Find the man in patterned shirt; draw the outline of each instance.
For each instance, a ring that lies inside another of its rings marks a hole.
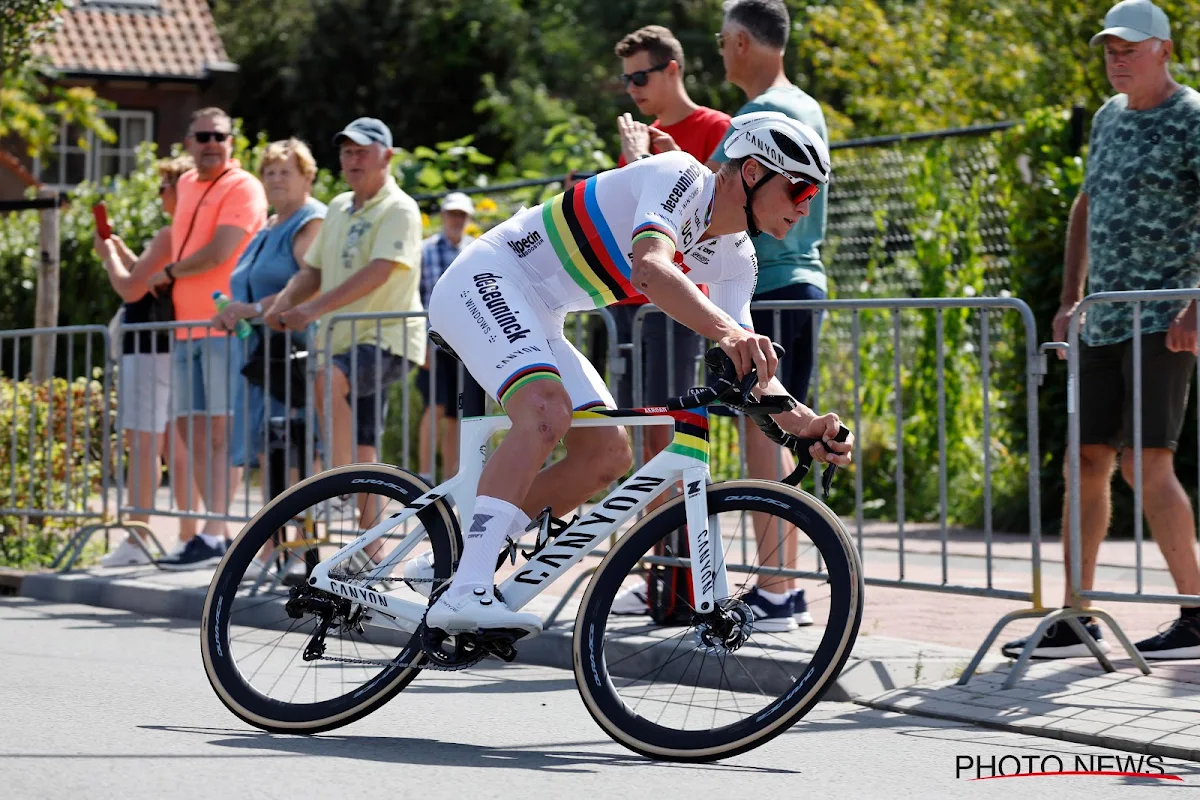
[[[432,480],[436,459],[431,442],[431,424],[437,424],[437,439],[443,457],[443,475],[453,475],[457,472],[458,428],[457,398],[458,394],[458,363],[430,344],[426,352],[426,360],[417,377],[417,386],[423,398],[425,409],[418,431],[420,472]],[[475,238],[464,233],[475,211],[471,199],[465,193],[453,192],[445,197],[441,206],[442,232],[426,238],[422,244],[420,294],[423,308],[427,309],[430,295],[436,282],[459,254]],[[431,381],[431,364],[436,359],[436,377]],[[431,423],[431,416],[436,417],[436,423]]]
[[[1125,0],[1112,7],[1092,44],[1103,44],[1108,78],[1118,93],[1095,114],[1091,135],[1086,180],[1072,208],[1067,238],[1062,304],[1053,324],[1055,340],[1064,340],[1070,316],[1083,297],[1085,276],[1089,292],[1196,288],[1200,283],[1200,93],[1174,82],[1168,69],[1173,47],[1167,15],[1148,0]],[[1149,528],[1163,553],[1180,595],[1200,595],[1200,567],[1196,558],[1194,516],[1189,499],[1175,473],[1173,458],[1184,420],[1197,347],[1195,303],[1159,302],[1141,304],[1142,385],[1133,386],[1133,303],[1105,303],[1091,306],[1083,321],[1079,379],[1080,425],[1081,590],[1092,589],[1099,546],[1109,526],[1111,477],[1120,448],[1122,477],[1134,486],[1133,392],[1142,393],[1143,505]],[[1180,618],[1163,632],[1136,644],[1147,659],[1200,658],[1200,608],[1183,606]],[[1034,657],[1054,658],[1088,655],[1086,647],[1065,624],[1053,625],[1034,652]],[[1004,646],[1006,655],[1019,655],[1023,641]],[[1107,651],[1096,624],[1087,624],[1088,630]],[[1069,552],[1066,601],[1071,602]],[[1063,531],[1069,530],[1065,509]]]

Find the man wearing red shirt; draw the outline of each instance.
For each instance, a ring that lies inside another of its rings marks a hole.
[[[617,120],[623,149],[617,166],[660,152],[681,149],[705,164],[723,139],[731,118],[722,112],[697,105],[688,95],[683,82],[684,56],[680,43],[668,28],[651,24],[628,35],[619,42],[614,51],[622,61],[624,87],[640,112],[656,119],[648,126],[633,119],[627,112]],[[700,335],[657,312],[646,316],[642,334],[644,377],[641,404],[659,403],[669,396],[678,396],[697,383],[696,368],[704,347]],[[648,302],[644,296],[636,296],[611,308],[617,323],[618,340],[623,343],[632,341],[632,321],[639,306]],[[667,446],[674,432],[664,426],[643,427],[646,460]],[[615,398],[619,407],[632,407],[632,373],[630,368],[616,383]],[[672,330],[673,369],[668,369],[668,325]]]

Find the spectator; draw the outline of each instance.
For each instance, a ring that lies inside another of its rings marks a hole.
[[[810,126],[827,141],[826,121],[818,101],[791,83],[784,71],[783,56],[792,25],[784,0],[728,0],[724,6],[724,21],[717,40],[725,66],[726,79],[744,91],[750,100],[737,111],[738,115],[759,111],[777,111]],[[809,215],[799,220],[783,240],[762,234],[753,238],[759,267],[755,301],[818,300],[826,299],[827,282],[819,248],[825,237],[827,214],[826,191],[812,199]],[[753,312],[754,328],[787,349],[776,374],[795,398],[807,403],[809,384],[814,363],[815,327],[820,327],[822,313],[805,311],[779,312],[777,328],[775,311]],[[793,455],[771,443],[755,426],[747,425],[743,444],[751,478],[778,479],[794,469]],[[795,590],[795,579],[763,575],[757,584],[765,601],[792,605],[799,624],[811,624],[802,590]],[[770,566],[795,565],[797,542],[794,527],[784,537],[784,552],[780,554],[775,532],[765,531],[763,518],[754,518],[761,565],[774,555]],[[726,159],[719,146],[713,153],[708,164],[715,171]]]
[[[1109,9],[1104,28],[1090,43],[1103,45],[1108,78],[1117,93],[1094,116],[1084,186],[1072,207],[1067,235],[1063,290],[1052,333],[1060,342],[1087,286],[1089,292],[1161,289],[1193,289],[1200,285],[1200,160],[1200,93],[1174,82],[1168,69],[1173,47],[1167,14],[1147,0],[1125,0]],[[1093,589],[1099,546],[1107,532],[1111,514],[1111,481],[1119,447],[1122,477],[1134,487],[1133,397],[1140,392],[1142,400],[1143,509],[1180,594],[1200,595],[1192,505],[1176,474],[1173,458],[1184,422],[1197,345],[1196,303],[1152,302],[1141,304],[1142,385],[1132,385],[1133,304],[1098,304],[1086,311],[1079,354],[1080,472],[1081,591]],[[1135,644],[1146,659],[1200,658],[1200,608],[1184,605],[1178,618],[1163,632]],[[1068,625],[1052,625],[1032,653],[1037,659],[1088,656],[1089,650]],[[1066,578],[1065,604],[1072,605],[1069,539],[1064,535]],[[1108,651],[1098,625],[1085,618],[1086,630]],[[1004,645],[1005,655],[1019,656],[1027,639]],[[1064,503],[1063,532],[1069,531],[1068,505]]]
[[[443,475],[454,475],[457,471],[458,437],[458,363],[427,343],[425,364],[417,374],[417,386],[422,396],[425,408],[418,430],[420,473],[433,484],[437,456],[430,441],[431,415],[437,432],[435,438],[441,446]],[[463,233],[475,212],[471,199],[465,193],[453,192],[444,197],[441,207],[442,232],[429,237],[422,242],[420,295],[422,307],[427,309],[429,297],[435,283],[458,255],[475,238]],[[431,387],[430,364],[436,360],[436,387]]]
[[[211,321],[216,330],[231,332],[239,320],[261,317],[292,277],[298,273],[303,255],[316,237],[326,213],[326,205],[310,196],[317,168],[311,152],[305,142],[292,138],[270,143],[264,152],[260,171],[268,202],[274,213],[247,246],[231,276],[231,302]],[[247,380],[238,380],[235,392],[231,462],[234,467],[257,466],[265,444],[265,417],[287,417],[289,413],[283,402],[272,398],[268,413],[264,388]],[[259,347],[263,333],[256,331],[247,343],[251,351]]]
[[[696,104],[689,96],[684,85],[684,55],[681,44],[668,28],[651,24],[628,35],[619,42],[614,51],[622,61],[622,82],[640,112],[655,117],[649,126],[634,120],[628,112],[617,119],[623,149],[617,166],[660,152],[682,149],[704,164],[723,140],[731,119],[725,113]],[[627,408],[639,403],[658,403],[670,396],[679,395],[696,384],[696,368],[704,346],[699,334],[659,313],[647,315],[642,329],[643,365],[643,392],[640,398],[633,398],[632,362],[617,384],[615,398],[619,407]],[[637,295],[612,306],[619,342],[632,342],[633,319],[639,307],[648,302],[644,295]],[[645,460],[667,447],[674,431],[661,425],[642,428]],[[673,338],[673,369],[667,369],[672,360],[668,350],[668,328]]]
[[[266,315],[267,324],[280,330],[299,331],[317,319],[327,328],[334,313],[383,313],[421,310],[419,293],[421,214],[415,201],[400,189],[390,172],[392,137],[389,128],[376,118],[358,118],[336,135],[343,176],[352,189],[332,200],[324,224],[304,258],[305,266],[292,278]],[[332,329],[332,408],[326,408],[326,366],[319,365],[314,387],[323,437],[332,418],[332,441],[325,444],[330,467],[350,464],[355,455],[349,433],[353,432],[359,462],[378,460],[374,441],[385,420],[387,388],[406,373],[405,359],[418,366],[425,361],[426,323],[415,317],[357,324],[341,323]],[[377,421],[372,407],[376,399],[384,413]],[[373,413],[361,413],[364,399]],[[373,511],[362,508],[363,523]],[[350,403],[360,401],[355,415]]]
[[[172,481],[177,508],[191,511],[186,445],[173,426],[168,430],[171,381],[170,331],[155,333],[144,331],[124,334],[120,367],[119,408],[120,425],[126,432],[126,447],[130,455],[129,488],[132,505],[149,510],[155,507],[155,494],[161,479],[161,459],[167,449],[167,436],[175,436],[172,452]],[[123,323],[130,324],[157,322],[155,299],[147,290],[147,277],[165,267],[170,257],[171,228],[168,224],[157,232],[140,258],[136,258],[127,245],[115,234],[106,240],[96,237],[95,246],[114,289],[124,300]],[[193,167],[191,156],[158,160],[160,202],[167,216],[173,215],[176,208],[176,185],[180,175]],[[99,561],[102,566],[121,566],[150,563],[146,552],[135,544],[132,534],[114,550]],[[180,521],[179,541],[183,547],[195,534],[195,520],[184,516]],[[149,513],[128,514],[128,519],[145,523],[149,521]]]
[[[149,279],[151,291],[171,291],[177,321],[206,324],[177,329],[173,360],[173,412],[181,434],[186,440],[208,516],[201,532],[179,554],[157,562],[168,571],[193,569],[218,564],[228,544],[227,516],[231,488],[239,482],[240,469],[229,469],[227,420],[233,388],[239,378],[242,345],[229,340],[224,332],[206,327],[213,314],[213,294],[217,291],[229,295],[232,270],[251,237],[265,222],[267,206],[262,184],[232,157],[232,122],[226,111],[210,107],[194,112],[185,143],[197,166],[179,178],[176,220],[171,235],[173,262]]]

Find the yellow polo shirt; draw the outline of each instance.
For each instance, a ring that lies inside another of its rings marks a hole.
[[[333,199],[321,228],[305,257],[307,264],[321,271],[321,293],[331,292],[375,259],[383,259],[397,263],[385,284],[359,300],[323,316],[320,320],[322,342],[331,317],[338,314],[422,311],[419,293],[422,222],[418,204],[389,176],[383,188],[357,211],[352,210],[353,192],[346,192]],[[350,321],[341,321],[333,328],[332,355],[346,352],[355,344],[376,344],[417,364],[424,364],[426,343],[425,324],[421,318],[383,320],[378,343],[376,333],[377,322],[364,320],[356,323],[353,342]]]

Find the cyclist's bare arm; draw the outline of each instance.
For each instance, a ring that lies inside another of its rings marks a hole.
[[[673,319],[717,343],[732,359],[741,377],[754,367],[761,377],[760,389],[766,389],[768,379],[774,376],[778,363],[769,339],[742,328],[737,321],[710,301],[673,263],[674,248],[668,240],[647,236],[634,242],[631,269],[631,281],[635,288]]]

